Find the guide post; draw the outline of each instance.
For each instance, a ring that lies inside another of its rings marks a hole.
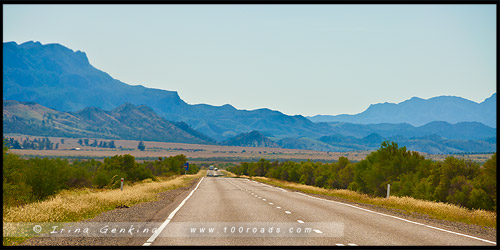
[[[187,162],[184,164],[185,174],[186,176],[189,166],[189,162]]]

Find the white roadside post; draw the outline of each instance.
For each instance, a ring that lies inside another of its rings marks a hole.
[[[120,188],[122,192],[123,190],[124,178],[121,178],[121,187]]]
[[[390,184],[387,184],[387,197],[385,198],[389,198],[390,194]]]

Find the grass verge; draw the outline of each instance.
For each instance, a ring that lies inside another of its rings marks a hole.
[[[496,228],[496,212],[481,210],[473,210],[452,204],[446,203],[421,200],[410,197],[398,197],[392,196],[388,198],[374,197],[349,190],[337,189],[328,189],[311,186],[285,181],[273,179],[265,177],[251,177],[253,180],[281,187],[312,194],[318,194],[341,198],[347,201],[374,205],[386,208],[400,210],[407,214],[422,214],[427,215],[431,218],[465,223]]]
[[[160,181],[154,182],[150,179],[130,185],[125,185],[123,191],[119,189],[91,189],[87,188],[68,190],[64,190],[49,199],[43,201],[32,203],[17,207],[4,207],[3,212],[3,222],[75,222],[95,217],[103,212],[115,209],[118,205],[132,206],[143,202],[147,202],[157,200],[157,194],[166,191],[188,186],[194,180],[206,175],[206,170],[202,170],[194,175],[185,175],[168,178],[160,178]],[[28,238],[11,238],[3,237],[3,245],[16,245]]]
[[[225,170],[218,170],[221,172],[226,176],[229,177],[237,177],[235,174]]]

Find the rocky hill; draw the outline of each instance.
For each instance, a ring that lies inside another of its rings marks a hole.
[[[85,137],[158,141],[192,143],[199,143],[204,144],[215,143],[214,140],[194,130],[185,124],[181,123],[175,123],[168,121],[163,118],[158,116],[153,110],[146,106],[137,106],[127,103],[109,111],[106,111],[99,108],[91,107],[75,112],[62,112],[51,109],[35,103],[21,102],[11,100],[3,101],[3,132],[42,136]]]

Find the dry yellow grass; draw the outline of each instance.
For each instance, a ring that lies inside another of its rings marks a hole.
[[[64,190],[50,199],[17,207],[4,208],[3,215],[3,222],[71,222],[91,218],[105,211],[114,209],[117,205],[124,205],[131,206],[143,202],[152,201],[157,198],[157,193],[176,188],[187,186],[192,180],[201,178],[207,172],[202,170],[197,175],[185,175],[162,180],[157,182],[145,181],[129,186],[126,185],[122,191],[119,189],[108,190],[92,189],[86,189]]]
[[[388,199],[379,197],[372,197],[368,195],[349,190],[337,189],[328,189],[311,186],[290,182],[262,177],[252,177],[252,179],[285,188],[293,189],[307,193],[320,194],[342,198],[349,201],[375,205],[387,208],[402,210],[409,214],[415,213],[427,215],[432,218],[460,222],[482,226],[486,226],[496,228],[496,212],[481,210],[472,210],[452,204],[446,203],[421,200],[410,197],[398,197],[392,196]]]
[[[236,175],[232,173],[225,170],[220,170],[220,172],[222,172],[225,176],[230,177],[236,177]]]

